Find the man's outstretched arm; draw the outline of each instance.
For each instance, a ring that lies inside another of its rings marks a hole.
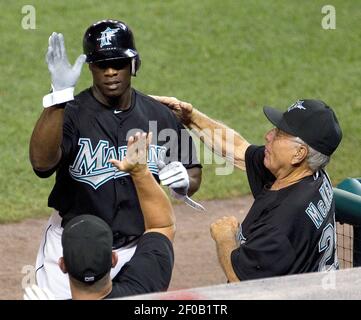
[[[149,143],[151,140],[151,132],[148,136],[144,133],[137,133],[136,135],[129,138],[126,157],[121,161],[113,159],[108,161],[110,162],[121,171],[128,172],[132,177],[137,193],[143,214],[146,232],[158,232],[163,234],[173,241],[175,233],[175,218],[171,203],[166,194],[157,182],[148,168],[147,163],[147,155]]]
[[[182,123],[192,130],[193,133],[199,137],[204,144],[214,152],[232,163],[239,169],[245,170],[245,154],[246,150],[250,144],[237,132],[218,121],[216,121],[210,118],[196,109],[189,103],[181,101],[173,97],[157,96],[150,96],[152,97],[165,105],[173,111]]]

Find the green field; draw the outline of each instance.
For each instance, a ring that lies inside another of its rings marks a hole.
[[[0,95],[1,124],[0,129],[1,158],[0,175],[0,222],[13,221],[29,217],[49,215],[50,211],[47,207],[47,198],[53,183],[53,179],[39,179],[33,173],[28,158],[28,143],[34,125],[42,110],[41,101],[50,88],[50,79],[44,57],[47,47],[47,40],[52,31],[64,33],[69,58],[72,64],[81,51],[81,38],[88,25],[99,19],[112,18],[123,20],[131,26],[135,34],[137,47],[142,59],[142,67],[133,82],[134,87],[145,93],[175,96],[191,102],[202,111],[238,130],[245,138],[254,143],[262,143],[264,132],[271,127],[263,115],[262,105],[276,106],[284,109],[299,98],[311,98],[322,99],[334,108],[343,128],[344,138],[328,170],[335,184],[349,176],[361,176],[360,164],[361,156],[361,80],[361,2],[357,0],[334,0],[325,2],[336,6],[336,30],[324,30],[321,26],[323,1],[313,0],[295,1],[177,0],[161,1],[135,0],[129,1],[109,0],[105,2],[84,0],[78,1],[0,1],[1,54],[0,59],[1,72]],[[227,176],[215,176],[215,166],[206,165],[204,169],[203,185],[195,198],[206,199],[238,196],[249,192],[245,174],[237,171]],[[36,11],[36,29],[22,29],[22,7],[25,3],[33,5]],[[89,86],[92,80],[86,65],[77,86],[77,92]]]

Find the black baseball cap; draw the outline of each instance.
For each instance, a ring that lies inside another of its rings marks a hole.
[[[325,155],[330,156],[337,148],[342,138],[342,132],[339,123],[333,110],[321,100],[302,99],[297,101],[288,108],[284,113],[274,108],[266,106],[262,109],[269,121],[279,129],[289,134],[300,138],[315,150],[320,152]]]
[[[74,278],[82,282],[91,284],[97,281],[103,277],[109,272],[112,266],[112,251],[113,235],[111,230],[105,221],[100,218],[93,215],[79,215],[68,222],[65,227],[62,236],[63,256],[65,265],[69,274]]]

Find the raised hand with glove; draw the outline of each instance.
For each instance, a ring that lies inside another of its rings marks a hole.
[[[80,76],[81,70],[86,58],[84,54],[79,55],[73,67],[68,60],[65,48],[63,35],[53,32],[49,38],[48,51],[47,49],[46,60],[51,77],[51,82],[52,92],[43,97],[43,105],[44,109],[33,131],[30,143],[30,160],[34,169],[41,171],[46,171],[55,167],[60,160],[62,155],[62,151],[60,147],[62,140],[63,129],[64,109],[66,102],[70,101],[74,99],[74,88]]]
[[[53,32],[49,39],[49,44],[46,59],[51,76],[51,82],[53,92],[47,95],[43,99],[43,104],[44,108],[66,102],[74,99],[73,92],[74,92],[74,88],[80,76],[82,67],[86,59],[86,55],[81,54],[77,59],[73,66],[71,66],[68,60],[65,47],[63,34]]]
[[[170,193],[175,199],[184,201],[188,205],[197,210],[204,211],[204,207],[190,198],[189,198],[187,194],[189,189],[190,183],[188,174],[186,169],[181,162],[175,161],[171,162],[166,165],[162,160],[158,160],[159,177],[161,184],[169,187]]]

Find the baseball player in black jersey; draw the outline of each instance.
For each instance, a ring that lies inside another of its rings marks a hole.
[[[332,109],[320,100],[299,100],[293,104],[283,113],[271,107],[264,107],[265,115],[275,127],[265,135],[266,146],[250,145],[244,138],[224,125],[209,118],[194,108],[191,104],[167,97],[155,97],[161,102],[169,106],[188,127],[193,129],[211,149],[232,161],[235,166],[246,171],[251,190],[255,200],[248,214],[240,226],[236,217],[224,217],[211,224],[211,234],[216,244],[219,261],[229,281],[236,281],[291,274],[329,270],[338,268],[336,248],[335,209],[332,185],[324,169],[342,139],[342,132],[335,114]],[[222,130],[223,134],[211,135],[210,130]]]
[[[117,170],[107,161],[112,158],[122,160],[127,150],[127,139],[137,131],[153,132],[153,139],[149,148],[148,166],[157,179],[164,185],[168,186],[172,195],[178,199],[186,199],[199,189],[201,178],[201,167],[197,158],[193,142],[186,130],[173,114],[160,103],[136,90],[131,87],[131,76],[135,76],[141,64],[140,58],[136,49],[132,32],[127,25],[120,21],[112,20],[102,20],[90,26],[84,34],[83,43],[84,54],[80,55],[73,66],[69,64],[66,54],[63,35],[54,33],[50,36],[46,58],[52,81],[52,92],[44,97],[43,102],[44,109],[33,131],[30,143],[30,160],[35,172],[39,177],[46,178],[56,172],[56,180],[47,204],[56,210],[49,220],[38,254],[36,277],[40,287],[48,288],[58,298],[66,299],[70,297],[67,277],[59,273],[56,263],[61,255],[61,233],[67,222],[75,216],[82,214],[93,214],[107,222],[113,231],[113,248],[117,249],[120,257],[116,268],[112,269],[112,278],[118,273],[123,264],[127,262],[134,253],[138,239],[145,230],[141,210],[134,185],[128,173]],[[93,86],[73,96],[74,89],[85,60],[88,64],[93,78]]]
[[[174,259],[173,248],[172,244],[175,232],[175,219],[170,201],[151,173],[146,163],[147,136],[144,132],[129,138],[127,149],[127,155],[122,161],[116,160],[109,160],[121,171],[129,173],[134,183],[142,210],[144,220],[145,230],[138,243],[135,253],[116,276],[116,281],[111,282],[110,269],[116,265],[118,257],[117,253],[112,251],[113,239],[113,233],[108,224],[102,219],[94,215],[79,215],[69,221],[65,227],[62,236],[63,254],[59,261],[59,266],[64,273],[68,273],[72,296],[73,300],[89,300],[114,298],[138,294],[163,291],[167,290],[170,282]],[[45,300],[54,299],[51,293],[36,286],[25,288],[24,300]],[[155,197],[158,202],[153,202]]]

